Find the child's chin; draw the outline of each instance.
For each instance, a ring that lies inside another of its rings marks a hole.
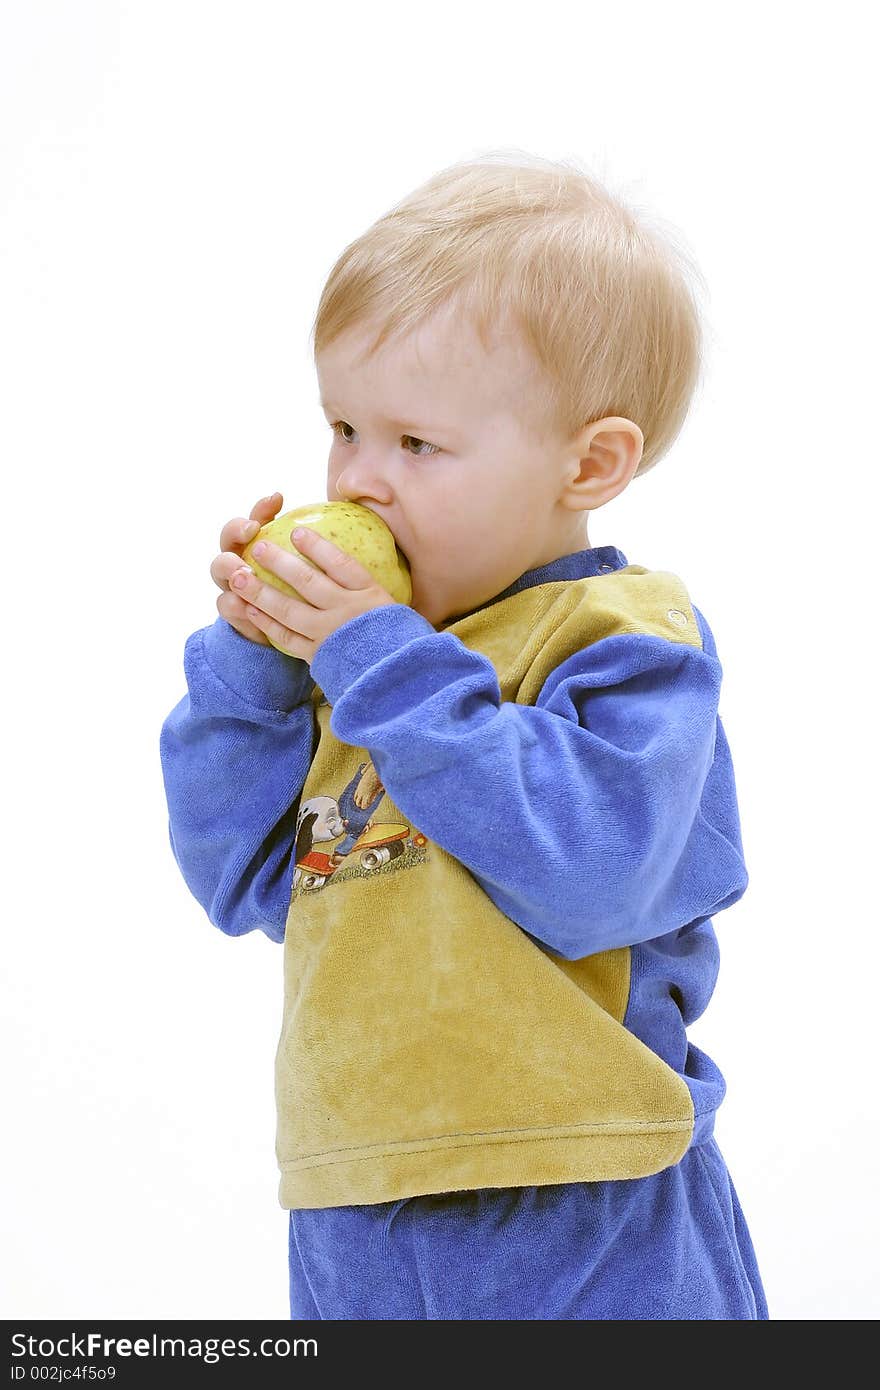
[[[443,615],[436,602],[422,595],[419,590],[418,584],[414,582],[412,595],[409,606],[433,625],[437,625]]]

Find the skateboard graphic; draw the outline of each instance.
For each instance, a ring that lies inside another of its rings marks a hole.
[[[422,850],[428,839],[408,824],[399,820],[377,821],[374,815],[386,792],[372,760],[361,762],[340,796],[312,795],[300,806],[296,832],[294,889],[309,892],[322,888],[344,863],[347,870],[356,869],[355,878],[379,871],[396,862],[402,867],[407,851]],[[328,853],[316,846],[329,841],[337,842]],[[419,854],[414,862],[422,863],[424,856]]]
[[[370,822],[349,853],[349,857],[356,858],[361,868],[368,871],[374,870],[400,857],[407,849],[423,847],[427,842],[425,836],[412,830],[407,824],[374,824]],[[340,865],[331,863],[331,857],[326,853],[312,849],[296,862],[296,872],[302,874],[297,883],[305,892],[320,888]]]

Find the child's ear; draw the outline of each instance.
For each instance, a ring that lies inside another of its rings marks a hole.
[[[626,487],[636,472],[643,453],[644,437],[639,425],[624,417],[605,417],[588,425],[573,438],[567,451],[568,477],[566,489],[571,498],[568,504],[594,509],[609,501]]]

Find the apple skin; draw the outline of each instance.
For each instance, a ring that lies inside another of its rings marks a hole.
[[[283,513],[264,525],[243,550],[242,557],[258,578],[290,596],[303,600],[302,595],[278,576],[261,566],[252,553],[254,544],[261,540],[271,542],[317,568],[308,557],[297,550],[291,539],[291,531],[300,524],[314,530],[362,564],[398,603],[409,604],[413,595],[409,563],[397,545],[390,529],[382,519],[367,508],[352,502],[336,501],[308,505]]]

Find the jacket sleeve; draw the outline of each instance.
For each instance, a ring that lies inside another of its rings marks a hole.
[[[283,941],[294,870],[296,821],[301,792],[313,754],[312,678],[307,663],[244,638],[219,616],[213,625],[193,633],[185,642],[184,665],[188,691],[165,719],[160,733],[160,757],[169,814],[169,844],[186,883],[215,926],[232,937],[260,929],[275,942]]]
[[[499,909],[536,940],[568,959],[653,939],[734,904],[747,887],[732,762],[717,708],[722,672],[708,624],[694,609],[704,642],[703,649],[650,634],[624,633],[605,636],[576,653],[550,674],[533,706],[504,701],[490,660],[466,647],[454,633],[438,632],[410,608],[390,605],[359,616],[320,644],[311,670],[333,707],[330,724],[337,738],[368,749],[391,799],[418,829],[465,865]]]

